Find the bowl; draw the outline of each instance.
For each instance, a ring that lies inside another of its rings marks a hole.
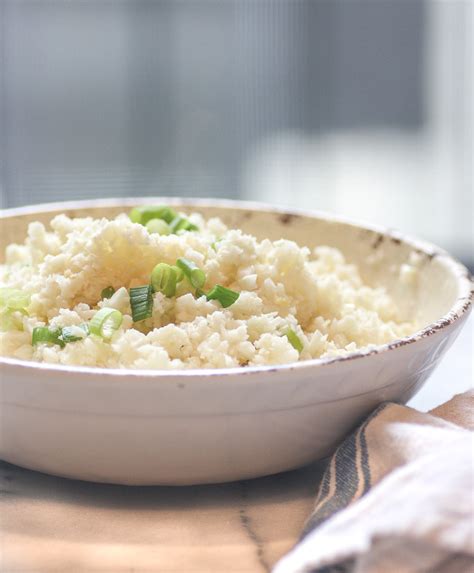
[[[414,335],[371,349],[342,356],[275,366],[177,371],[149,371],[59,366],[0,358],[0,457],[10,463],[55,475],[91,481],[135,485],[215,483],[256,477],[293,469],[328,455],[348,432],[377,405],[387,400],[405,403],[420,389],[458,334],[471,309],[472,285],[468,271],[440,248],[390,231],[319,213],[312,214],[249,203],[215,200],[147,199],[122,199],[53,204],[2,211],[1,251],[11,242],[23,240],[29,222],[36,220],[46,223],[56,214],[64,212],[72,216],[114,216],[136,204],[158,202],[179,206],[185,212],[196,210],[206,216],[220,216],[229,226],[241,228],[261,238],[290,238],[310,248],[322,243],[339,248],[348,260],[358,265],[368,284],[385,286],[408,318],[416,316],[421,328]],[[397,279],[399,268],[414,251],[419,256],[419,282],[411,288],[401,286]]]

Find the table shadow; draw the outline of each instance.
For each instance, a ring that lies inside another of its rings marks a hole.
[[[188,514],[207,520],[214,510],[221,510],[220,515],[229,515],[245,508],[258,516],[270,511],[279,515],[285,505],[301,499],[314,499],[325,462],[317,462],[300,469],[261,478],[213,485],[181,486],[126,486],[87,482],[57,477],[26,469],[0,461],[0,505],[3,515],[2,532],[25,533],[25,527],[29,528],[28,533],[38,536],[59,536],[64,539],[77,536],[77,528],[83,514],[97,515],[106,523],[105,515],[109,515],[111,519],[125,520],[124,515],[132,516],[141,512],[147,519],[160,518],[164,515],[169,516],[174,512],[182,519]],[[28,518],[22,516],[27,515],[29,506],[46,509],[30,513]],[[63,519],[63,529],[57,532],[57,515]],[[81,527],[81,536],[88,538],[87,527]],[[97,530],[91,528],[91,538],[97,539]]]

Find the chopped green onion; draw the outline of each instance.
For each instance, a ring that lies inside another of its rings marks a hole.
[[[128,217],[132,223],[141,223],[142,221],[142,213],[140,207],[135,207],[129,212]]]
[[[165,235],[169,235],[171,232],[169,225],[165,221],[161,219],[154,218],[148,221],[145,226],[149,233],[154,234]]]
[[[130,288],[130,303],[132,311],[132,316],[134,323],[143,320],[152,316],[153,304],[153,291],[151,285],[147,285],[143,286]]]
[[[141,224],[147,227],[149,233],[158,233],[163,235],[172,233],[176,234],[180,232],[189,231],[195,231],[199,230],[198,226],[193,223],[186,218],[180,215],[172,208],[165,206],[140,206],[132,209],[129,215],[132,222]],[[166,225],[156,222],[163,221]]]
[[[293,329],[289,328],[286,332],[285,334],[288,339],[288,340],[293,347],[294,348],[300,353],[301,353],[304,347],[302,342],[296,333]]]
[[[177,283],[181,282],[182,281],[184,277],[184,273],[178,266],[174,265],[172,265],[172,267],[174,270],[176,274],[176,279]]]
[[[141,216],[142,218],[141,210],[139,207],[135,207],[130,211],[129,216],[130,220],[134,223],[141,223]]]
[[[28,306],[30,302],[30,295],[25,293],[21,290],[12,288],[5,287],[0,289],[0,308],[3,313],[4,310],[17,311],[25,311]]]
[[[178,215],[175,210],[166,206],[142,206],[133,208],[130,213],[129,216],[132,222],[146,225],[151,219],[160,219],[170,224]]]
[[[108,286],[101,291],[101,299],[110,299],[113,295],[115,293],[115,289],[111,286]]]
[[[82,324],[78,326],[69,326],[61,328],[51,329],[47,326],[41,327],[34,327],[32,335],[32,346],[41,343],[56,344],[64,348],[66,343],[78,341],[86,337],[89,333],[89,328],[87,324]]]
[[[160,292],[168,297],[172,297],[176,294],[177,274],[174,267],[165,263],[160,263],[155,266],[151,274],[151,284],[155,292]],[[176,269],[178,270],[182,273],[181,269]]]
[[[0,330],[7,331],[17,329],[22,330],[22,323],[13,316],[13,313],[18,312],[25,315],[28,314],[26,310],[30,302],[30,295],[23,292],[22,290],[12,288],[4,287],[0,289]]]
[[[227,288],[220,285],[216,285],[206,296],[208,300],[217,300],[221,303],[222,307],[226,308],[230,306],[236,302],[240,295],[240,293]]]
[[[56,344],[64,348],[65,342],[60,338],[61,334],[61,329],[50,329],[46,326],[42,326],[40,327],[34,327],[32,334],[32,345],[34,346],[40,343]]]
[[[90,321],[89,326],[90,333],[97,335],[106,340],[111,339],[113,335],[119,328],[123,319],[122,313],[116,309],[104,307],[98,311]]]
[[[75,325],[64,327],[62,329],[59,338],[61,340],[65,343],[75,342],[83,339],[87,337],[89,333],[89,326],[86,324],[82,324],[80,325]]]
[[[16,330],[23,330],[23,323],[20,317],[14,315],[15,311],[24,315],[28,314],[25,309],[19,309],[17,310],[13,309],[3,308],[0,313],[0,331],[5,332]]]
[[[199,227],[190,221],[188,220],[186,223],[186,227],[185,225],[184,230],[189,231],[199,231]]]
[[[178,215],[171,223],[170,226],[171,231],[176,234],[180,231],[196,231],[200,229],[197,226],[186,218]]]
[[[181,216],[178,215],[170,224],[170,229],[174,234],[179,230],[181,229],[181,224],[185,224],[186,220],[186,219]]]
[[[202,288],[206,280],[206,276],[204,272],[192,261],[188,259],[184,258],[179,258],[175,264],[182,270],[184,274],[188,279],[192,286],[196,288]]]

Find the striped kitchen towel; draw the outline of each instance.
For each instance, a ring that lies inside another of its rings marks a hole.
[[[473,456],[474,392],[470,391],[454,398],[449,402],[427,414],[392,403],[381,405],[338,449],[330,460],[319,488],[314,509],[295,548],[276,565],[273,573],[474,573],[474,460]]]

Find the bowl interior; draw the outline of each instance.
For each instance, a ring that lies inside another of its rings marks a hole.
[[[384,286],[401,309],[404,320],[415,320],[419,330],[438,320],[450,310],[463,292],[460,277],[465,270],[442,252],[429,245],[405,239],[397,235],[343,221],[333,219],[325,215],[307,215],[261,207],[251,207],[243,203],[203,201],[182,201],[175,199],[160,198],[157,202],[178,205],[183,212],[198,211],[205,217],[220,217],[229,227],[239,228],[261,239],[266,238],[273,240],[284,238],[296,241],[299,245],[311,248],[320,245],[327,245],[340,249],[348,261],[357,265],[365,281],[372,286]],[[40,221],[47,225],[54,216],[62,212],[73,217],[93,216],[111,218],[130,209],[131,205],[156,202],[149,198],[143,199],[84,202],[43,206],[36,208],[13,210],[1,219],[0,256],[3,261],[5,247],[12,242],[24,242],[29,222]],[[409,262],[412,253],[417,253],[419,273],[413,282],[400,280],[400,266]]]

